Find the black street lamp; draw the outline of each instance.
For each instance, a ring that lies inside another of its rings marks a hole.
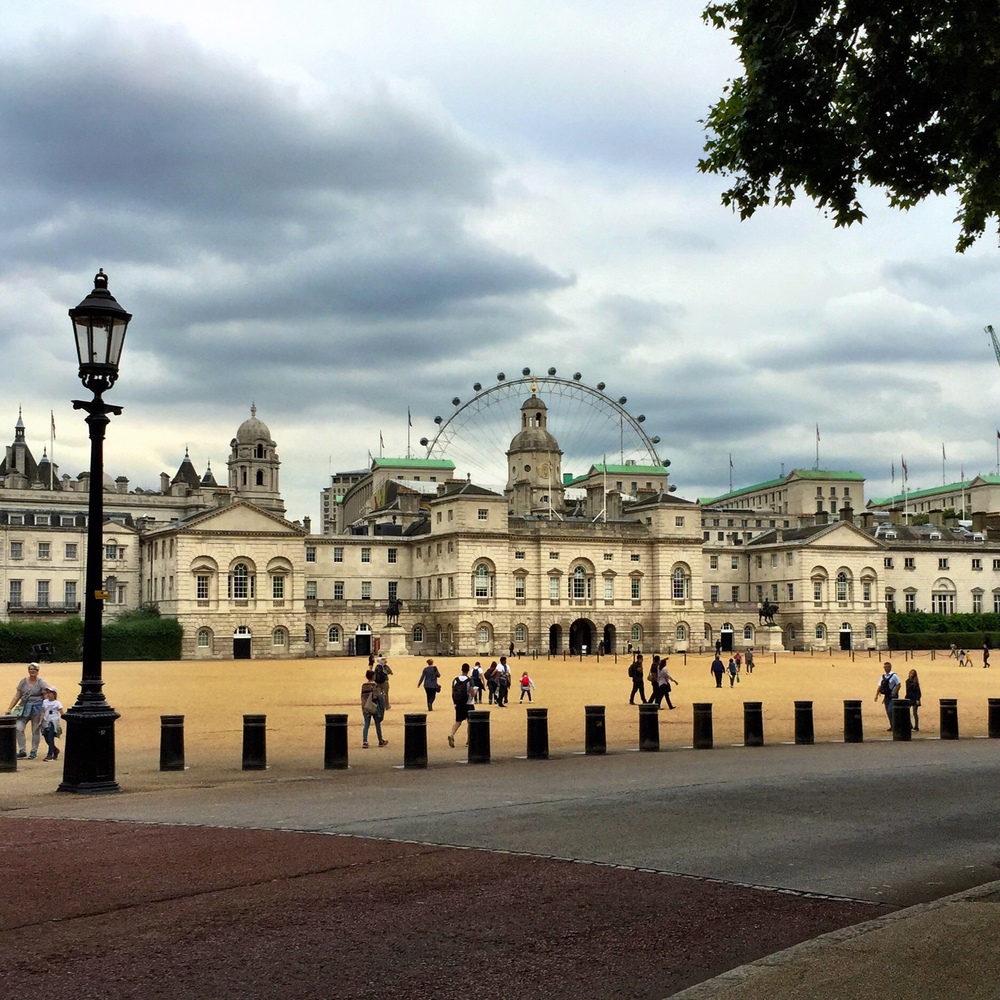
[[[84,387],[94,393],[91,401],[73,400],[73,408],[86,410],[91,446],[81,691],[75,704],[65,713],[66,729],[63,778],[58,791],[91,794],[121,791],[115,777],[114,721],[120,716],[108,703],[103,692],[102,663],[102,621],[104,593],[103,564],[104,551],[103,530],[103,443],[110,414],[120,415],[123,408],[105,403],[101,395],[115,384],[127,325],[132,318],[107,290],[108,280],[102,268],[95,277],[93,291],[69,315],[73,324],[79,360],[79,375]]]

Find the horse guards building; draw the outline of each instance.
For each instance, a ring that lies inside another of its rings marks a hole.
[[[505,652],[575,653],[703,650],[721,641],[724,648],[786,649],[873,648],[884,646],[888,610],[1000,611],[1000,538],[990,514],[1000,510],[1000,476],[866,502],[860,473],[796,469],[774,480],[691,502],[673,495],[665,465],[601,464],[569,474],[542,398],[533,390],[520,407],[521,423],[507,450],[508,481],[502,493],[478,486],[445,459],[373,459],[368,468],[336,475],[322,492],[322,530],[285,518],[276,442],[254,408],[232,438],[225,486],[208,469],[200,476],[187,453],[173,477],[162,473],[158,490],[130,489],[127,478],[106,479],[104,547],[107,616],[150,603],[182,623],[184,658],[279,658],[365,655],[379,647],[395,653],[495,656]],[[0,469],[0,590],[7,619],[80,615],[84,583],[88,477],[61,475],[46,455],[34,460],[20,415]],[[777,606],[772,627],[764,624],[759,610],[765,602]],[[950,515],[975,510],[963,521]]]

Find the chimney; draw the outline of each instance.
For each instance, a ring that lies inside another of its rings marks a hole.
[[[164,472],[160,474],[160,492],[165,495],[169,494],[170,490],[170,476]]]
[[[303,519],[303,527],[306,533],[311,533],[311,517],[305,516]]]
[[[840,520],[846,522],[853,523],[854,519],[852,506],[846,501],[840,512]]]

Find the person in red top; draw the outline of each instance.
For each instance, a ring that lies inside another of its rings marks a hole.
[[[524,671],[520,680],[520,690],[521,692],[520,699],[522,703],[526,694],[529,702],[529,704],[532,700],[532,695],[531,693],[534,688],[534,685],[527,671]]]

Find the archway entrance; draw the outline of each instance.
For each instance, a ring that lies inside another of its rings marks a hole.
[[[570,652],[574,655],[594,652],[594,631],[592,623],[585,619],[577,619],[570,625],[569,642]]]
[[[725,652],[732,652],[734,648],[734,631],[732,623],[726,622],[721,626],[720,633],[721,649]]]
[[[852,630],[849,622],[845,622],[841,624],[840,633],[840,649],[843,650],[848,651],[852,649]]]
[[[357,625],[355,636],[355,640],[354,649],[355,655],[368,657],[373,651],[371,626],[365,623]]]
[[[615,626],[610,624],[606,624],[603,630],[603,650],[604,654],[612,654],[616,652],[617,635]]]
[[[233,659],[251,659],[252,632],[248,626],[242,625],[236,628],[233,637]]]
[[[549,653],[555,655],[560,651],[562,643],[562,628],[557,624],[552,624],[549,629]]]

